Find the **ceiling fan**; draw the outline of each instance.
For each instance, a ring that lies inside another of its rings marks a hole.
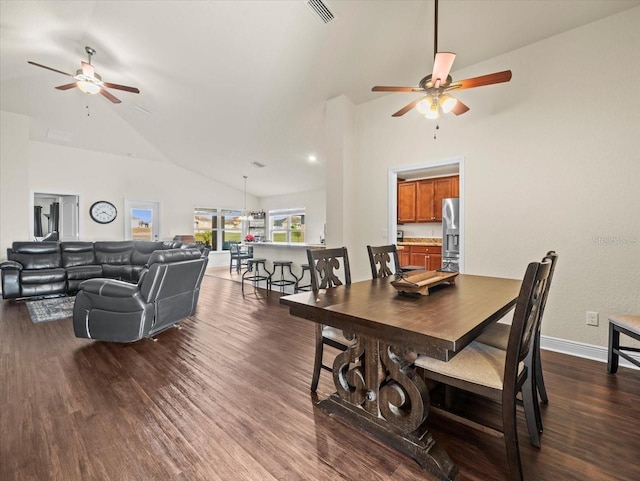
[[[455,59],[455,53],[437,51],[438,24],[438,0],[435,0],[434,43],[434,64],[432,73],[421,79],[417,87],[400,87],[376,86],[371,89],[375,92],[421,92],[425,95],[416,99],[392,115],[394,117],[400,117],[415,107],[420,113],[431,119],[438,119],[443,111],[445,113],[452,112],[456,115],[461,115],[468,111],[469,107],[449,94],[450,92],[510,81],[513,73],[509,70],[453,82],[449,73]]]
[[[43,68],[74,78],[75,82],[55,87],[57,90],[68,90],[75,87],[88,94],[95,94],[99,93],[114,103],[121,103],[121,101],[109,92],[106,88],[116,89],[134,93],[140,93],[139,89],[132,87],[107,82],[103,82],[101,76],[95,72],[94,67],[91,63],[91,57],[97,53],[93,48],[86,46],[85,50],[88,55],[88,62],[81,61],[82,68],[76,71],[76,75],[72,75],[68,73],[49,67],[30,61],[27,63]]]

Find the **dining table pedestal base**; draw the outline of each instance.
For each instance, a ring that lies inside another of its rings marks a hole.
[[[421,467],[443,481],[453,481],[458,471],[457,467],[451,460],[445,450],[437,446],[428,430],[424,425],[410,433],[401,433],[392,428],[388,422],[381,418],[377,417],[339,397],[336,392],[328,397],[318,402],[317,406],[328,414],[337,416],[346,420],[350,425],[354,425],[372,435],[392,447],[414,459]]]

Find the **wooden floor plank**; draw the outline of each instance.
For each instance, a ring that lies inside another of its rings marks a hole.
[[[71,319],[32,325],[24,302],[4,301],[0,302],[0,481],[28,480],[103,481],[159,480],[192,481],[262,480],[408,481],[433,479],[411,459],[313,406],[315,401],[308,391],[313,360],[313,324],[290,316],[275,294],[249,288],[243,299],[238,282],[206,276],[196,315],[181,322],[182,328],[162,333],[156,342],[145,340],[131,344],[103,343],[74,338]],[[640,477],[640,372],[622,368],[616,376],[607,375],[605,364],[543,351],[543,366],[551,404],[543,407],[544,430],[541,450],[530,446],[522,413],[518,415],[518,431],[526,481],[637,481]],[[503,441],[431,415],[429,422],[434,437],[461,469],[457,480],[490,481],[507,479],[508,473]],[[489,417],[497,413],[494,406],[470,399],[468,406]],[[323,372],[318,390],[322,396],[333,391],[331,376]]]

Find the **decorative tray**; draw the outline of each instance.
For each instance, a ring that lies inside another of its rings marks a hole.
[[[459,272],[419,271],[413,271],[400,279],[391,282],[391,285],[401,293],[419,294],[429,296],[429,287],[431,287],[445,283],[451,285],[455,285],[455,278]]]

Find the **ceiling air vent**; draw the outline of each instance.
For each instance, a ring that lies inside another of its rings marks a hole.
[[[305,3],[314,13],[317,17],[322,23],[327,24],[335,18],[334,14],[330,11],[327,5],[321,0],[307,0]]]
[[[254,161],[250,163],[255,167],[259,168],[263,168],[267,165],[257,161]]]

